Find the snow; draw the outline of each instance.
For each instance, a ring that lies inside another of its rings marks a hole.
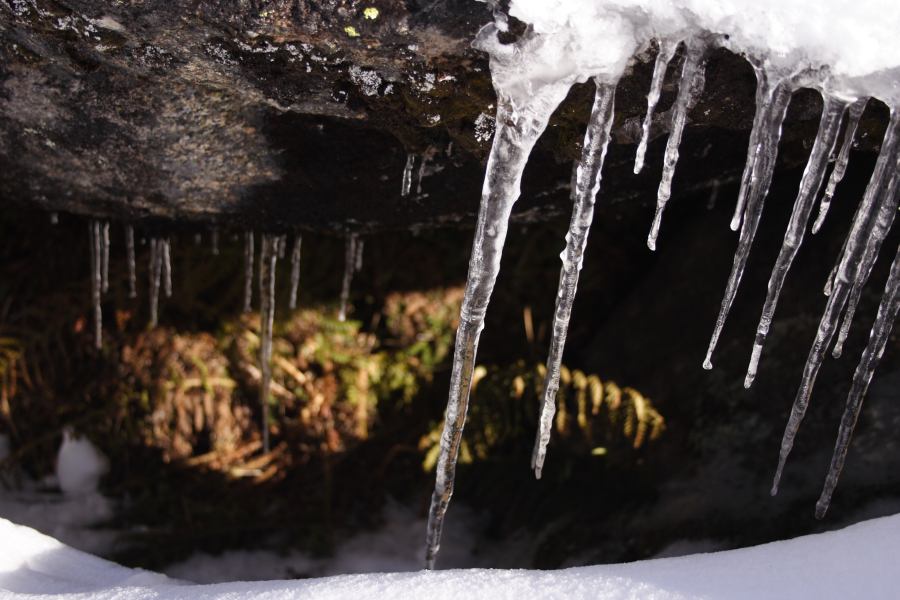
[[[108,459],[86,438],[77,438],[72,430],[67,428],[63,434],[63,440],[58,452],[56,468],[56,474],[60,488],[67,494],[72,495],[90,494],[96,491],[100,478],[108,471]]]
[[[243,582],[206,585],[192,584],[141,570],[128,569],[68,547],[47,536],[0,519],[0,599],[9,600],[40,595],[61,600],[103,599],[145,600],[285,598],[354,599],[380,597],[395,600],[428,598],[434,600],[466,598],[515,599],[529,597],[603,600],[633,598],[652,600],[704,598],[793,598],[893,598],[900,579],[893,560],[900,550],[900,515],[867,521],[839,531],[738,550],[624,564],[573,568],[555,571],[502,570],[478,569],[404,573],[374,573],[289,581]]]

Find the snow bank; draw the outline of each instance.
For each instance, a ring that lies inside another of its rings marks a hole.
[[[893,566],[900,550],[900,515],[864,522],[839,531],[733,551],[616,565],[575,568],[557,571],[491,570],[487,569],[353,575],[307,580],[201,585],[188,584],[143,571],[127,569],[73,549],[35,531],[0,519],[0,599],[23,598],[27,595],[41,595],[62,600],[80,600],[86,598],[128,600],[229,600],[287,598],[348,599],[374,598],[448,600],[487,598],[493,600],[530,598],[605,599],[774,598],[894,598],[900,585],[900,574]]]

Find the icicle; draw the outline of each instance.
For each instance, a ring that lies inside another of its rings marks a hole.
[[[101,283],[102,293],[106,293],[108,291],[109,283],[109,248],[110,244],[109,227],[109,222],[103,222],[100,226],[101,236],[100,240],[101,246]]]
[[[172,298],[172,244],[168,237],[159,241],[159,248],[161,253],[162,267],[163,289],[165,290],[166,298]]]
[[[782,125],[792,93],[792,85],[787,81],[782,81],[769,88],[769,95],[764,98],[764,107],[757,110],[757,115],[761,115],[757,134],[758,146],[752,173],[748,183],[749,189],[743,194],[746,204],[746,211],[732,268],[711,339],[703,365],[704,369],[712,369],[711,358],[728,315],[743,274],[774,171]],[[757,74],[761,80],[768,78],[761,72]]]
[[[217,228],[213,228],[211,235],[211,251],[214,256],[219,256],[219,231]]]
[[[407,158],[402,177],[401,196],[405,197],[410,194],[412,183],[412,173],[415,161],[415,154],[408,153]]]
[[[89,221],[90,249],[91,284],[94,324],[95,347],[99,350],[102,349],[102,308],[101,304],[102,286],[102,226],[99,221],[93,220]]]
[[[649,139],[653,115],[661,93],[661,89],[668,65],[678,46],[678,41],[660,40],[658,53],[655,60],[650,89],[647,98],[647,112],[643,121],[641,138],[636,153],[634,169],[636,175],[642,170]]]
[[[521,178],[529,156],[537,139],[545,129],[550,117],[570,89],[567,83],[544,84],[533,88],[527,106],[514,105],[503,93],[498,94],[497,125],[487,166],[467,279],[455,344],[448,401],[436,470],[435,487],[430,504],[426,541],[426,568],[433,568],[439,547],[444,519],[453,491],[457,459],[466,416],[479,336],[483,328],[485,315],[498,274],[511,211],[520,193]],[[496,27],[488,26],[481,30],[480,38],[496,35]]]
[[[58,213],[56,212],[51,212],[50,215],[50,221],[51,225],[57,225],[59,221]]]
[[[261,241],[259,262],[260,324],[260,370],[261,374],[260,391],[260,399],[262,415],[263,451],[268,452],[270,447],[269,438],[269,408],[268,410],[271,380],[272,332],[274,319],[276,264],[281,243],[281,237],[263,233]]]
[[[531,462],[536,478],[540,479],[555,412],[562,357],[571,312],[593,215],[594,206],[601,182],[602,169],[609,141],[614,112],[615,85],[597,82],[595,98],[583,146],[581,161],[575,165],[575,185],[572,189],[573,211],[566,239],[566,247],[561,256],[563,265],[561,270],[555,310],[553,329],[542,396],[542,407],[538,430]]]
[[[357,272],[361,271],[363,264],[363,260],[364,240],[360,239],[357,239],[354,266],[354,271]]]
[[[243,312],[250,312],[252,309],[252,290],[254,254],[254,234],[251,230],[244,233],[244,239],[245,245],[244,252],[245,276],[244,303]]]
[[[195,246],[200,246],[202,242],[202,236],[199,232],[194,235],[194,242]]]
[[[862,403],[875,369],[883,354],[891,332],[892,326],[898,315],[900,308],[900,247],[892,264],[889,277],[867,345],[856,369],[839,430],[835,448],[822,493],[816,505],[816,518],[823,518],[829,506],[832,495],[843,467],[852,435],[861,409]]]
[[[852,147],[860,119],[869,98],[862,98],[851,104],[847,110],[848,117],[843,142],[819,207],[819,212],[812,228],[812,233],[816,234],[822,226],[830,206],[836,188],[844,176],[849,160],[849,153]]]
[[[356,233],[350,233],[345,240],[345,268],[342,283],[342,288],[340,298],[340,305],[338,317],[339,321],[345,321],[349,297],[353,274],[356,269],[357,259],[357,248],[358,238]]]
[[[679,148],[688,112],[702,89],[703,75],[703,63],[706,47],[696,42],[686,43],[686,53],[679,85],[679,89],[672,112],[672,125],[664,157],[663,172],[658,191],[657,205],[647,242],[649,249],[654,250],[664,210],[671,195],[672,180],[679,155]]]
[[[806,412],[813,387],[826,350],[831,341],[852,285],[861,276],[860,267],[868,240],[877,225],[876,221],[885,222],[889,212],[896,211],[898,198],[894,194],[900,133],[900,114],[892,110],[890,123],[873,172],[860,205],[857,209],[835,279],[833,288],[820,322],[816,337],[807,359],[800,384],[783,437],[771,493],[776,495],[786,461],[792,449],[797,432]]]
[[[420,164],[417,175],[417,188],[416,192],[419,196],[423,193],[422,184],[426,167],[426,156],[424,153],[420,158]]]
[[[158,323],[158,317],[159,295],[162,271],[162,259],[161,240],[155,238],[151,238],[150,243],[149,289],[150,299],[150,323],[151,327],[156,327]]]
[[[128,269],[129,285],[129,298],[137,298],[136,283],[136,269],[135,246],[134,230],[132,225],[126,225],[126,249]]]
[[[841,123],[841,118],[847,106],[845,102],[832,97],[825,97],[818,131],[803,175],[782,246],[769,280],[767,295],[758,326],[750,362],[744,384],[746,388],[750,387],[756,375],[761,354],[777,305],[780,293],[789,269],[803,240],[805,230],[817,196],[823,181],[829,158],[835,147]]]
[[[297,306],[297,299],[300,275],[301,248],[302,238],[301,234],[296,234],[291,256],[291,272],[290,285],[289,308],[293,311]]]

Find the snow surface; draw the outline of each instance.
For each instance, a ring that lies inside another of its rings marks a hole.
[[[574,568],[557,571],[495,570],[482,569],[348,575],[320,579],[203,585],[191,584],[141,570],[128,569],[68,547],[36,531],[0,519],[0,600],[40,596],[63,600],[102,599],[117,600],[250,599],[289,598],[352,599],[371,598],[449,600],[487,598],[498,600],[528,597],[578,599],[612,599],[641,598],[649,600],[704,598],[793,598],[894,598],[900,582],[894,559],[900,551],[900,515],[867,521],[838,531],[738,550],[624,564]]]
[[[612,82],[621,75],[631,57],[655,39],[678,40],[697,36],[716,37],[716,43],[755,59],[769,69],[793,72],[826,68],[830,73],[820,84],[834,92],[845,96],[872,95],[892,104],[900,98],[900,22],[900,4],[894,0],[818,0],[814,2],[803,0],[589,0],[512,0],[509,14],[531,25],[537,35],[517,43],[515,49],[494,40],[490,29],[480,38],[479,47],[493,54],[492,72],[496,84],[522,103],[535,85],[552,81],[581,82],[595,75]],[[506,27],[501,17],[497,28]],[[505,62],[509,68],[498,68]]]

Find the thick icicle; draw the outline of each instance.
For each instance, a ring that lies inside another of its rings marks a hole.
[[[101,235],[100,239],[101,247],[101,284],[102,292],[105,293],[108,291],[109,283],[109,250],[110,246],[109,221],[101,223],[100,227]]]
[[[156,327],[158,323],[158,317],[159,295],[162,271],[162,252],[161,248],[162,240],[155,238],[151,238],[150,245],[149,285],[150,303],[150,323],[151,327]]]
[[[280,236],[269,234],[263,234],[261,239],[259,265],[260,321],[260,400],[262,415],[263,451],[268,452],[270,447],[269,438],[269,400],[271,381],[272,332],[274,319],[276,264],[281,243]]]
[[[296,234],[292,250],[291,257],[290,291],[289,300],[289,309],[294,310],[297,306],[297,299],[300,275],[301,248],[302,238],[301,234]]]
[[[218,228],[213,228],[211,235],[211,251],[214,256],[219,256],[219,232]]]
[[[636,152],[634,170],[636,175],[642,170],[649,139],[654,111],[660,97],[661,89],[668,65],[677,49],[678,41],[660,40],[658,53],[655,60],[650,89],[647,98],[647,112],[643,121],[641,138]]]
[[[415,162],[415,154],[408,153],[402,177],[401,194],[404,197],[410,195],[413,177],[413,170]]]
[[[851,104],[847,110],[847,122],[841,148],[828,181],[824,195],[820,202],[818,215],[812,227],[812,233],[816,234],[822,226],[828,211],[837,186],[844,176],[849,160],[849,153],[852,147],[860,119],[869,98],[862,98]]]
[[[781,290],[788,272],[802,242],[810,214],[823,181],[829,158],[835,147],[846,103],[833,97],[826,97],[824,103],[818,131],[803,175],[782,246],[769,280],[767,295],[759,322],[749,365],[744,384],[749,389],[757,372],[759,360],[777,305]]]
[[[134,229],[132,225],[126,225],[126,248],[129,284],[129,298],[137,298],[136,283],[136,267],[135,248]]]
[[[742,181],[742,194],[745,198],[746,209],[731,272],[711,339],[703,365],[704,369],[712,369],[711,358],[728,315],[742,277],[749,253],[762,213],[766,196],[771,182],[775,166],[782,125],[792,93],[792,85],[786,79],[766,88],[769,92],[763,97],[764,106],[757,109],[758,122],[753,125],[760,128],[755,136],[757,140],[757,150],[752,173],[746,183],[749,189],[743,192],[744,181]],[[768,80],[767,75],[759,70],[758,77],[762,80]]]
[[[245,271],[244,284],[244,304],[243,308],[244,312],[250,312],[252,309],[252,301],[254,250],[254,234],[251,230],[244,233],[244,240],[245,244],[244,251],[244,261]]]
[[[91,220],[89,223],[89,230],[92,303],[93,308],[94,328],[95,346],[98,350],[102,349],[102,308],[101,304],[102,286],[102,226],[99,221]]]
[[[161,265],[164,289],[165,297],[171,297],[172,293],[171,251],[171,246],[169,237],[159,240],[160,248],[162,265]]]
[[[456,338],[448,401],[436,470],[435,488],[431,500],[426,538],[426,568],[433,568],[439,547],[444,519],[453,491],[457,459],[468,406],[469,395],[478,344],[491,294],[497,278],[511,210],[519,196],[522,174],[535,142],[544,130],[551,115],[568,92],[569,83],[552,83],[532,88],[528,105],[515,105],[499,91],[495,134],[487,166],[464,296]],[[483,29],[480,36],[493,36],[497,31],[489,26]]]
[[[882,356],[889,338],[891,330],[900,309],[900,247],[892,264],[889,277],[867,345],[856,369],[839,430],[833,455],[823,490],[816,506],[816,518],[823,518],[829,506],[831,498],[842,470],[852,436],[861,408],[863,400],[876,367]]]
[[[572,190],[573,210],[568,232],[566,236],[566,247],[561,256],[563,265],[561,270],[554,317],[553,330],[547,362],[547,372],[543,386],[541,415],[531,462],[536,478],[540,478],[551,432],[559,383],[561,361],[570,317],[593,215],[594,206],[600,185],[603,165],[610,137],[610,132],[614,111],[615,85],[598,82],[592,111],[584,141],[581,160],[576,164],[575,185]]]
[[[345,322],[353,274],[357,269],[357,250],[358,238],[356,233],[349,233],[345,240],[345,268],[342,283],[342,288],[340,298],[340,305],[338,317],[339,321]]]
[[[659,227],[662,223],[663,212],[672,194],[672,179],[675,175],[675,167],[678,163],[678,151],[688,112],[694,104],[703,87],[703,60],[706,53],[706,45],[696,41],[692,41],[685,44],[684,64],[681,69],[681,80],[678,84],[678,95],[672,108],[672,127],[666,147],[666,153],[663,159],[663,171],[656,197],[656,212],[653,216],[653,223],[650,227],[650,233],[647,237],[647,246],[652,250],[656,250],[656,238],[659,234]]]
[[[792,449],[797,432],[806,412],[814,383],[826,351],[832,339],[852,285],[860,276],[860,267],[867,242],[878,221],[886,221],[889,213],[897,210],[897,199],[894,193],[900,135],[900,113],[892,110],[890,123],[871,178],[853,220],[831,293],[820,321],[815,340],[809,353],[787,425],[784,432],[771,493],[776,495],[786,461]]]

